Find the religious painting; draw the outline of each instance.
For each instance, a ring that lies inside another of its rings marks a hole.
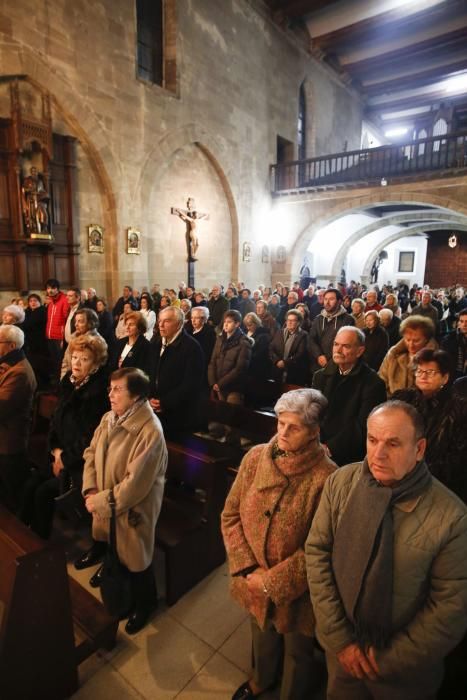
[[[88,251],[91,252],[104,253],[104,229],[100,225],[94,224],[88,225]]]
[[[250,243],[244,241],[243,246],[243,254],[242,256],[243,262],[250,262],[251,258],[251,248]]]
[[[286,259],[286,250],[285,246],[278,246],[276,253],[276,262],[279,263],[285,263]]]
[[[412,273],[414,272],[414,268],[415,252],[413,251],[399,251],[399,265],[398,270],[399,272]]]
[[[141,254],[141,234],[139,230],[135,228],[131,227],[127,229],[127,254]]]
[[[265,245],[262,248],[262,263],[269,263],[269,247]]]

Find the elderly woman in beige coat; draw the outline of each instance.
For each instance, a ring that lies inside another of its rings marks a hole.
[[[99,542],[108,542],[111,511],[108,498],[112,488],[116,506],[117,524],[117,548],[120,561],[130,571],[133,596],[133,608],[125,628],[129,634],[134,634],[144,626],[157,602],[156,586],[152,566],[155,536],[155,528],[161,507],[167,461],[167,451],[160,422],[147,401],[149,389],[149,379],[141,370],[129,367],[120,369],[111,374],[109,395],[112,410],[104,415],[84,456],[83,493],[87,508],[93,517],[93,539]],[[98,584],[99,571],[95,576]]]
[[[232,700],[251,698],[273,686],[282,672],[281,700],[300,700],[310,697],[314,679],[313,650],[314,620],[306,579],[304,545],[326,479],[336,468],[319,441],[320,422],[327,405],[327,399],[317,390],[304,388],[285,393],[276,403],[275,410],[278,417],[278,433],[269,443],[252,448],[243,460],[238,475],[228,496],[222,516],[222,529],[229,562],[232,594],[236,601],[250,612],[254,655],[254,676],[236,691]]]
[[[410,388],[415,385],[414,367],[413,360],[417,352],[425,347],[433,350],[437,349],[438,345],[434,337],[435,333],[434,325],[430,318],[414,315],[406,318],[400,325],[400,334],[402,338],[398,343],[389,349],[379,369],[378,373],[385,383],[389,398],[398,390]]]

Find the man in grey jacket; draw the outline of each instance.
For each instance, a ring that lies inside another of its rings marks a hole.
[[[324,368],[332,357],[332,350],[335,337],[339,329],[343,326],[355,325],[354,317],[347,313],[342,305],[343,298],[341,293],[338,289],[330,288],[326,290],[323,299],[323,308],[320,314],[313,320],[309,335],[309,350],[312,360],[312,372]]]
[[[462,639],[467,627],[467,509],[458,498],[431,475],[423,458],[426,445],[421,417],[413,407],[399,401],[390,401],[375,408],[368,418],[367,456],[364,462],[347,465],[329,476],[305,546],[308,579],[316,621],[317,636],[326,653],[328,669],[328,700],[434,700],[443,677],[443,659]]]

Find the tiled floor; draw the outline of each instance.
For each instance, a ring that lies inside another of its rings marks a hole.
[[[182,700],[230,700],[233,693],[248,677],[251,667],[251,642],[247,614],[229,598],[227,566],[221,566],[171,608],[163,607],[157,611],[148,626],[132,638],[124,632],[124,622],[120,626],[117,645],[113,652],[96,654],[80,666],[80,688],[72,700],[128,700],[133,699],[168,700],[176,697]],[[97,567],[79,572],[70,565],[69,572],[83,585],[97,595],[88,585],[89,578]],[[275,692],[262,694],[263,700],[274,700],[280,696]]]

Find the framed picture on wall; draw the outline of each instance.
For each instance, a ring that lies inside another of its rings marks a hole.
[[[399,251],[399,259],[398,272],[413,273],[414,271],[415,251]]]
[[[141,254],[141,233],[138,229],[131,227],[127,229],[127,254]]]
[[[251,247],[249,242],[245,242],[243,243],[242,256],[243,262],[250,262],[251,258]]]
[[[104,229],[100,225],[94,224],[88,225],[88,251],[91,252],[104,253]]]
[[[262,248],[262,263],[269,263],[269,247],[266,245],[265,244]]]

